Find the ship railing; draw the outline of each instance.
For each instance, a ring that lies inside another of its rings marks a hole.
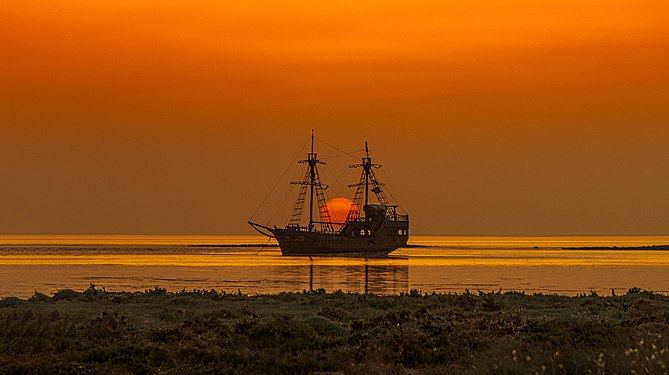
[[[400,206],[397,205],[389,205],[388,207],[387,205],[386,216],[387,220],[392,221],[408,221],[408,214],[401,214],[397,212],[398,207]]]
[[[313,224],[319,224],[319,226],[316,232],[327,234],[335,234],[340,232],[340,228],[335,229],[335,228],[330,229],[325,225],[338,225],[342,226],[346,223],[323,222],[318,221],[314,221]],[[286,227],[294,230],[300,232],[309,232],[309,228],[307,226],[291,225],[287,225]]]
[[[408,221],[408,215],[403,215],[397,214],[395,215],[389,215],[388,218],[391,221]]]
[[[391,214],[393,213],[385,215],[387,221],[408,221],[408,214]],[[351,219],[347,220],[347,223],[365,223],[370,221],[370,219],[365,217],[363,217],[359,218]],[[340,223],[332,223],[335,224],[340,224]],[[346,223],[342,223],[341,224],[345,224]]]
[[[309,230],[309,228],[307,227],[296,225],[288,225],[285,227],[301,232],[308,232]]]

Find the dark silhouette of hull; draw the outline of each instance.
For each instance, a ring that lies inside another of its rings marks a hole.
[[[401,220],[385,220],[381,224],[370,221],[358,221],[348,222],[339,232],[311,232],[302,227],[296,227],[276,228],[271,230],[278,242],[283,255],[304,256],[344,256],[377,257],[384,256],[406,245],[408,238],[408,219],[402,216]]]

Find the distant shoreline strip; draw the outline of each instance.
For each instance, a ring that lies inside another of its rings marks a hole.
[[[0,245],[0,248],[31,247],[72,247],[76,248],[85,247],[120,248],[136,247],[143,248],[279,248],[279,244],[250,244],[245,244],[159,244],[89,244],[22,244]],[[563,250],[669,250],[669,245],[621,246],[586,246],[574,247],[536,246],[504,247],[457,246],[437,245],[408,244],[402,248],[423,248],[427,249],[431,248],[450,249],[487,249],[491,250],[498,249]]]

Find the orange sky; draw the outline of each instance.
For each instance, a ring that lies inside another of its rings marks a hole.
[[[345,149],[357,149],[367,139],[385,166],[403,206],[410,212],[413,234],[494,235],[667,234],[669,226],[669,153],[666,146],[669,132],[669,4],[665,1],[408,1],[259,1],[252,4],[215,1],[4,1],[0,5],[0,148],[0,210],[0,233],[250,234],[245,222],[314,127],[320,137]]]

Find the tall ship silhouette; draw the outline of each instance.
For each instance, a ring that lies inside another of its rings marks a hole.
[[[314,148],[314,135],[312,129],[311,148],[306,159],[298,162],[307,166],[303,180],[290,182],[300,188],[286,225],[281,227],[258,224],[251,219],[247,222],[261,234],[276,239],[284,256],[344,256],[373,257],[384,256],[406,244],[409,236],[409,218],[396,203],[391,203],[384,192],[384,183],[380,182],[374,171],[382,166],[372,162],[367,142],[361,162],[348,167],[361,169],[361,176],[358,182],[347,186],[356,190],[352,200],[337,198],[329,201],[326,192],[328,186],[321,182],[318,166],[326,163],[317,158]],[[342,199],[348,206],[343,222],[335,213],[334,200]],[[317,209],[317,216],[313,215]]]

